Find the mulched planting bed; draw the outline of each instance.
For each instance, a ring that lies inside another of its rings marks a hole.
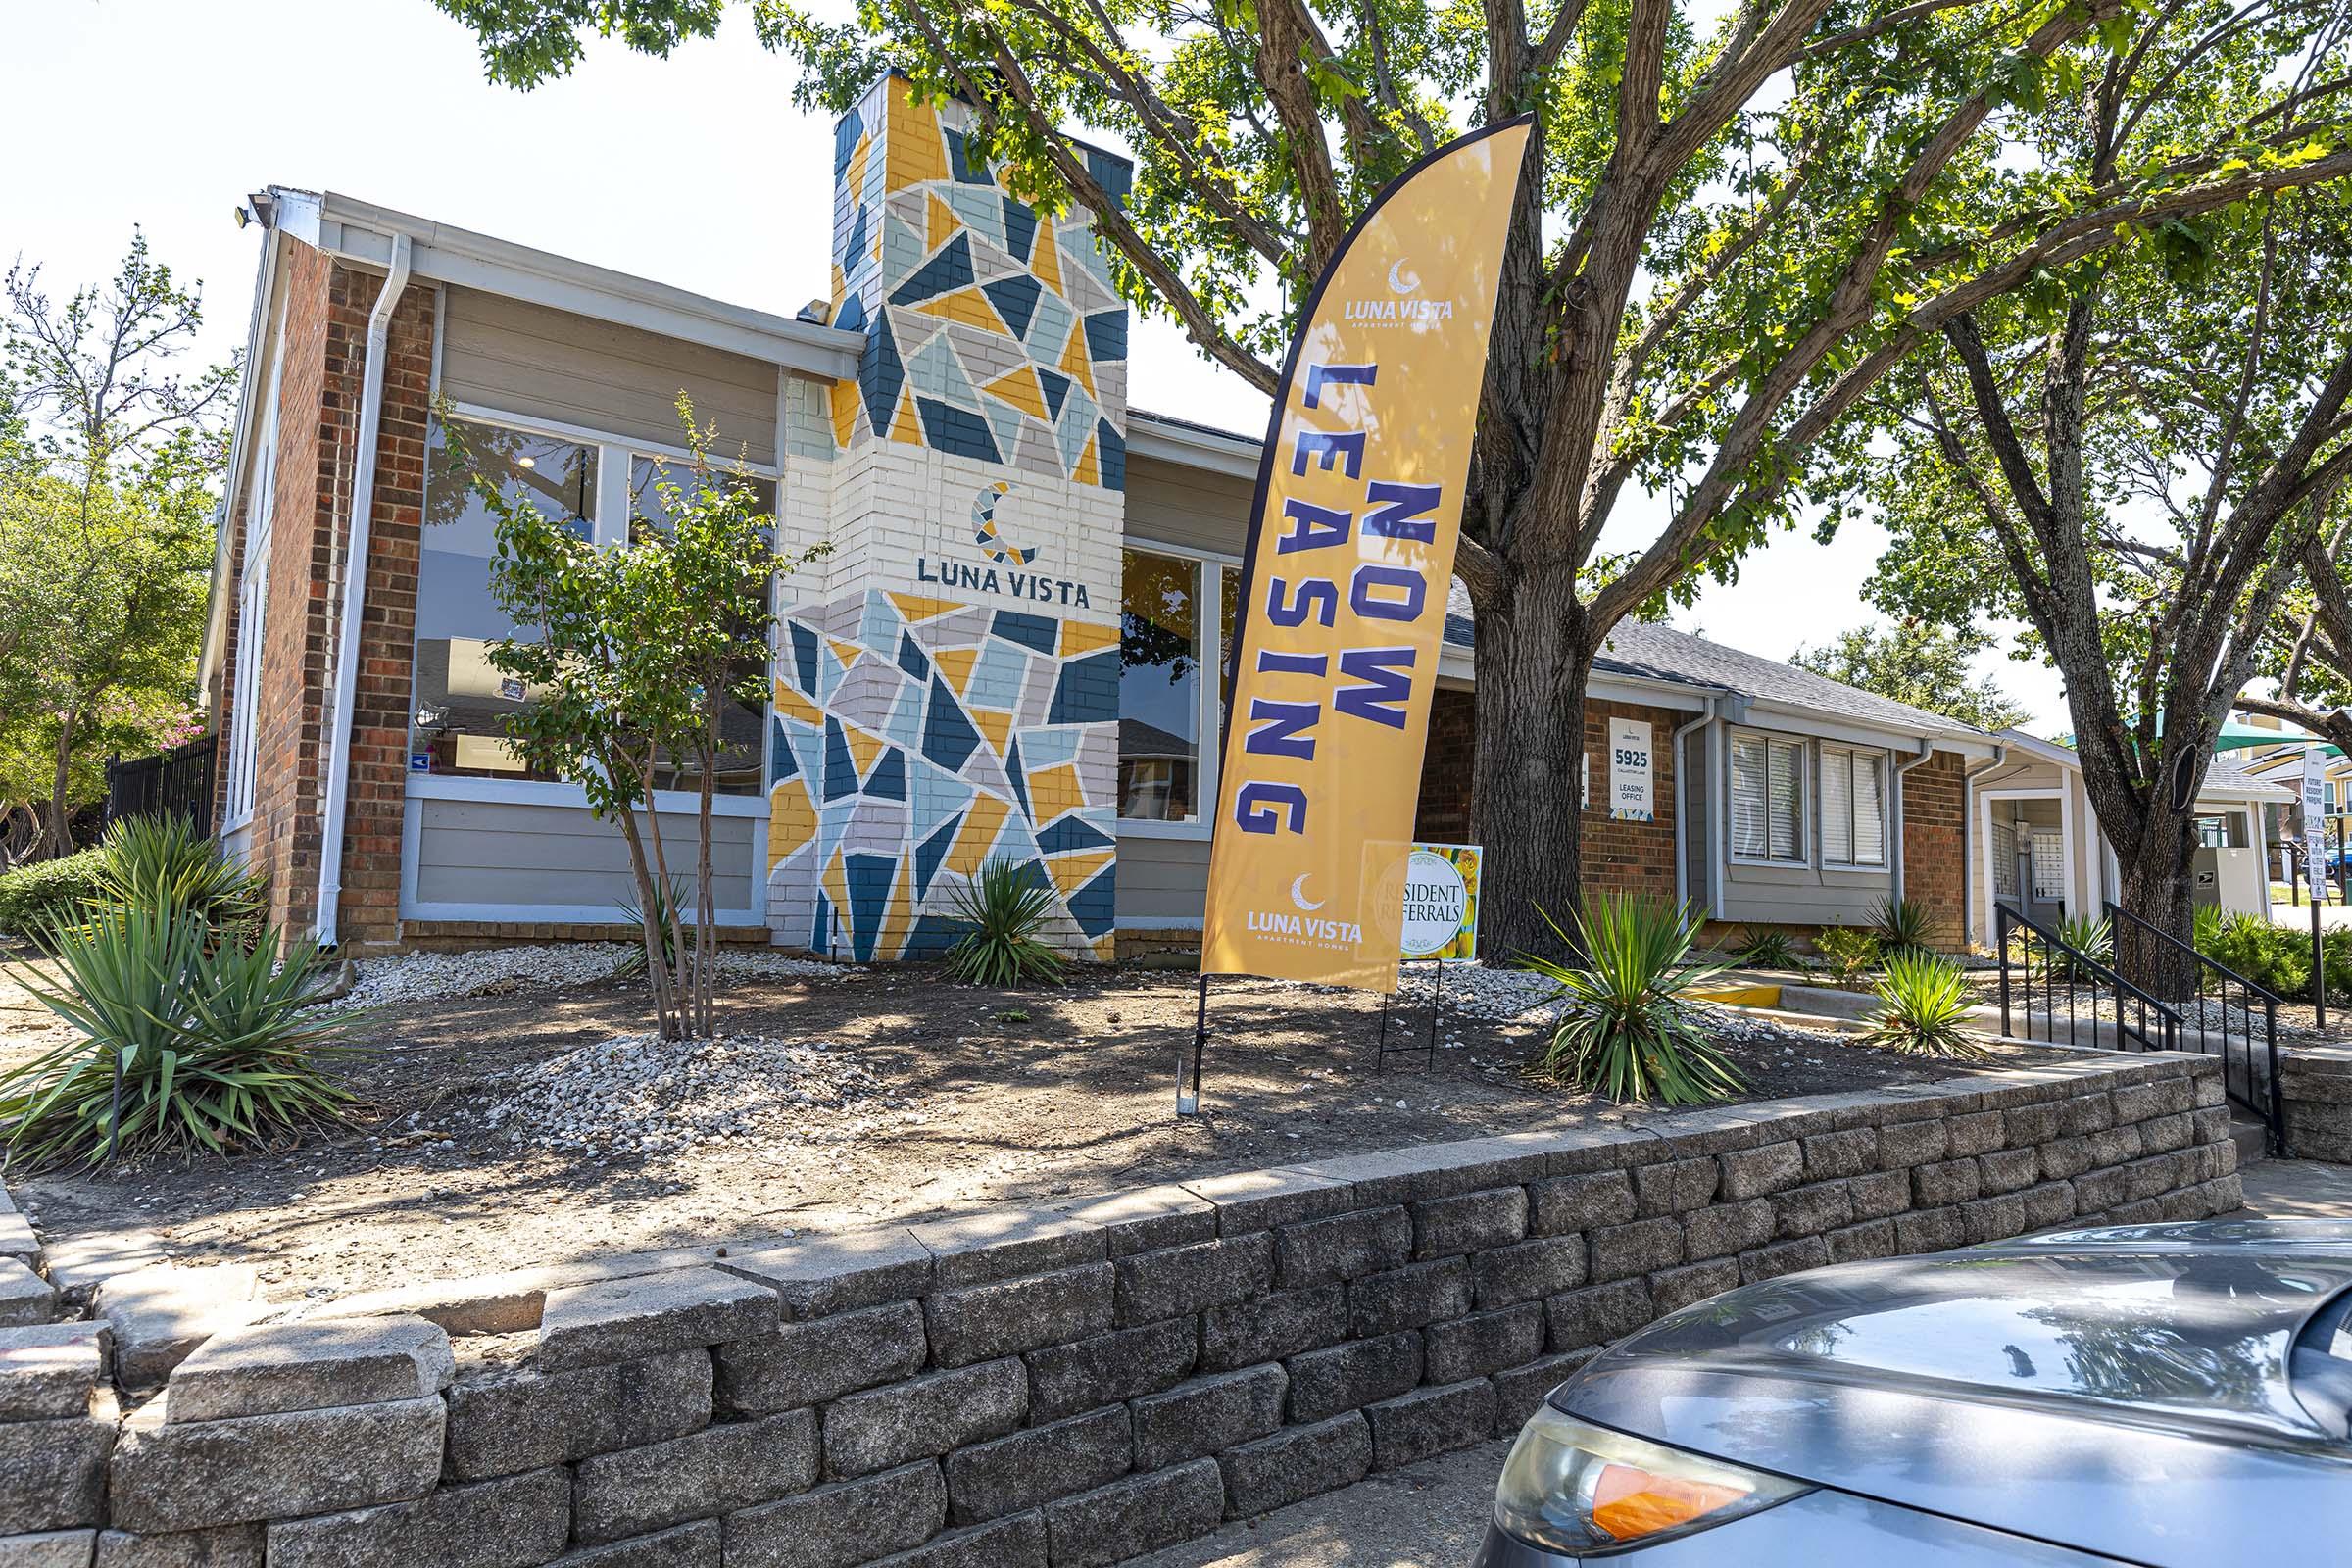
[[[1388,1072],[1374,1071],[1382,1005],[1371,995],[1245,980],[1216,981],[1201,1116],[1173,1115],[1175,1070],[1191,1040],[1196,980],[1183,972],[1084,968],[1064,987],[1004,994],[962,987],[917,965],[843,973],[752,953],[720,990],[721,1042],[667,1046],[649,1038],[643,990],[600,979],[579,959],[472,958],[492,995],[422,997],[415,973],[370,965],[353,1001],[409,994],[367,1014],[348,1078],[368,1103],[362,1122],[282,1149],[95,1177],[57,1172],[8,1183],[55,1244],[89,1232],[148,1230],[158,1250],[184,1262],[252,1262],[275,1302],[665,1246],[785,1234],[1004,1200],[1033,1201],[1330,1155],[1527,1129],[1632,1123],[1674,1115],[1530,1082],[1519,1070],[1542,1035],[1538,1013],[1512,1021],[1447,1011],[1430,1068],[1425,1004],[1396,1007]],[[1759,1100],[1950,1078],[1973,1070],[1722,1014],[1727,1049]],[[0,1060],[57,1036],[22,995],[0,987]],[[1455,975],[1447,992],[1488,1012],[1511,1011],[1519,977]],[[2047,1058],[2033,1050],[1996,1056],[1996,1066]]]

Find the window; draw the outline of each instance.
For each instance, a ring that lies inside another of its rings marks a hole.
[[[673,525],[660,488],[664,482],[690,495],[698,482],[691,465],[687,460],[636,454],[630,460],[630,510],[632,538],[642,526],[668,533]],[[756,512],[774,517],[776,503],[776,486],[774,480],[718,466],[714,466],[711,477],[726,491],[749,491]]]
[[[734,701],[722,711],[713,789],[716,794],[759,795],[763,789],[764,696],[750,702]],[[639,540],[649,530],[668,535],[675,527],[661,490],[664,483],[690,495],[699,483],[689,461],[638,454],[630,459],[630,540]],[[711,474],[717,485],[729,491],[749,492],[754,510],[772,518],[775,514],[776,485],[774,480],[721,468]],[[657,760],[656,788],[699,791],[699,780],[690,762],[664,757]],[[767,664],[767,649],[747,636],[745,657],[737,666],[740,673],[763,677]]]
[[[463,454],[436,420],[428,440],[426,502],[418,571],[414,704],[410,746],[412,770],[474,777],[545,778],[551,775],[531,769],[506,739],[505,718],[524,705],[528,695],[521,682],[499,671],[488,660],[492,645],[516,633],[516,623],[496,606],[490,585],[495,519],[470,483],[475,470],[493,479],[511,504],[526,501],[585,538],[594,538],[598,449],[592,445],[476,422],[452,422],[466,449]]]
[[[1799,862],[1805,860],[1804,742],[1749,734],[1735,735],[1732,746],[1730,824],[1734,857],[1752,859]]]
[[[260,424],[248,497],[243,564],[239,581],[235,664],[230,705],[231,732],[228,764],[225,822],[232,825],[249,819],[255,808],[259,714],[259,689],[266,631],[270,555],[271,551],[277,405],[277,387],[273,380]]]
[[[1878,866],[1886,864],[1886,755],[1882,752],[1824,746],[1821,767],[1823,856],[1826,861],[1838,864]]]
[[[1118,791],[1120,816],[1132,819],[1190,822],[1199,816],[1201,631],[1199,612],[1201,564],[1193,561],[1137,550],[1124,551],[1120,639]]]

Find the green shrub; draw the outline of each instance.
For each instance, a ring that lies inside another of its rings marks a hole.
[[[1874,1044],[1910,1054],[1933,1054],[1977,1059],[1990,1054],[1963,1030],[1972,1004],[1960,964],[1944,956],[1908,951],[1889,956],[1874,989],[1881,1004],[1871,1017],[1872,1026],[1864,1038]]]
[[[100,852],[89,849],[71,856],[22,866],[0,875],[0,931],[40,941],[50,925],[80,920],[99,894]]]
[[[1872,912],[1873,932],[1883,953],[1889,956],[1909,952],[1931,952],[1935,933],[1934,922],[1925,905],[1918,900],[1890,898],[1880,901]]]
[[[1527,966],[1559,984],[1563,1011],[1539,1065],[1550,1075],[1617,1101],[1660,1101],[1674,1105],[1719,1102],[1744,1087],[1744,1081],[1685,996],[1693,986],[1723,973],[1723,964],[1687,964],[1702,917],[1693,908],[1675,909],[1652,901],[1608,892],[1590,896],[1578,920],[1579,963],[1530,957]]]
[[[1795,959],[1791,939],[1788,931],[1775,927],[1760,927],[1749,930],[1737,954],[1740,967],[1766,969],[1786,969],[1791,967]]]
[[[1845,989],[1859,989],[1863,975],[1880,959],[1881,952],[1879,938],[1870,931],[1852,927],[1833,926],[1823,930],[1816,936],[1814,945],[1829,963],[1838,984]]]
[[[658,882],[654,883],[653,920],[660,935],[663,960],[673,974],[677,967],[677,934],[680,926],[672,920],[689,898],[690,881],[684,875],[673,875],[666,890]],[[612,977],[618,983],[644,979],[649,973],[648,955],[641,939],[616,963]],[[642,933],[645,911],[635,899],[623,899],[618,906],[630,927]],[[692,930],[693,920],[683,920],[684,929]]]
[[[954,895],[955,918],[969,929],[945,955],[950,975],[970,984],[1004,987],[1033,982],[1057,983],[1062,979],[1063,959],[1038,937],[1051,915],[1054,901],[1051,887],[1036,867],[1002,858],[992,859]]]
[[[34,1169],[77,1160],[94,1167],[110,1156],[136,1158],[198,1149],[224,1152],[266,1142],[297,1127],[340,1119],[354,1098],[322,1072],[322,1062],[347,1051],[341,1040],[356,1015],[305,1010],[324,975],[316,943],[221,943],[200,916],[125,906],[49,928],[63,979],[55,990],[28,975],[19,981],[80,1035],[0,1074],[0,1111],[11,1166]],[[117,1062],[122,1076],[120,1113],[114,1104]]]
[[[2109,922],[2105,917],[2077,916],[2062,920],[2059,930],[2060,943],[2092,962],[2112,968],[2114,952],[2113,933]],[[2050,955],[2063,979],[2096,982],[2096,972],[2076,961],[2062,952]]]
[[[107,826],[98,847],[97,901],[105,906],[195,914],[220,936],[255,937],[267,906],[264,878],[229,858],[216,841],[201,833],[183,816],[168,815],[122,819]]]

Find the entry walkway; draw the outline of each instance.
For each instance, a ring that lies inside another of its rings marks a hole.
[[[1137,1560],[1129,1568],[1464,1568],[1485,1529],[1508,1443],[1494,1442],[1368,1479],[1352,1488],[1299,1504],[1252,1522],[1230,1525],[1201,1541]],[[2352,1166],[2294,1160],[2267,1160],[2245,1168],[2244,1187],[2247,1211],[2270,1218],[2352,1218]]]

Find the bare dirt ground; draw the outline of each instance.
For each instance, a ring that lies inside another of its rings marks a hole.
[[[1670,1116],[1531,1082],[1518,1070],[1538,1041],[1535,1029],[1447,1015],[1433,1068],[1415,1052],[1374,1072],[1379,998],[1248,981],[1217,982],[1201,1115],[1173,1115],[1175,1070],[1191,1037],[1196,986],[1191,975],[1130,970],[1082,971],[1069,986],[1013,994],[968,989],[906,966],[820,982],[736,981],[720,995],[723,1031],[825,1046],[867,1087],[854,1103],[794,1109],[784,1131],[709,1139],[646,1155],[520,1146],[489,1113],[523,1072],[568,1051],[648,1027],[643,991],[611,984],[407,1004],[367,1016],[358,1036],[368,1048],[344,1070],[368,1103],[359,1122],[283,1148],[94,1177],[61,1172],[8,1182],[51,1240],[144,1231],[154,1251],[185,1261],[254,1263],[275,1301],[570,1260],[605,1252],[784,1234],[1008,1200],[1027,1201],[1500,1131],[1618,1123]],[[1757,1099],[1943,1078],[1970,1070],[1805,1035],[1737,1043],[1730,1048]],[[0,985],[0,1062],[61,1036],[22,991]],[[1396,1026],[1421,1045],[1428,1013],[1399,1011]]]

